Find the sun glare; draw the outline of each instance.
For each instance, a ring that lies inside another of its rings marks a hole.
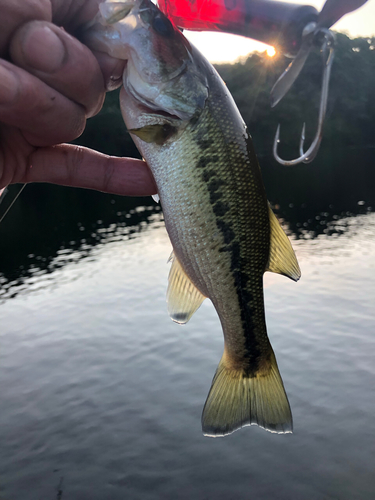
[[[271,46],[267,48],[266,52],[268,56],[272,58],[273,57],[276,55],[276,51],[274,47]]]

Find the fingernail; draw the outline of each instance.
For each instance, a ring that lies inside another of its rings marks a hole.
[[[25,37],[23,44],[23,50],[26,63],[36,69],[45,73],[52,73],[59,69],[63,62],[65,54],[65,48],[59,37],[47,26],[38,26],[29,30]]]
[[[0,65],[0,104],[10,104],[15,98],[17,94],[18,86],[18,80],[15,75],[4,66]]]

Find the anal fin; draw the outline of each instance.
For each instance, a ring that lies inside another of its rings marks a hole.
[[[168,279],[169,282],[167,292],[168,311],[172,320],[180,324],[184,324],[188,322],[191,317],[200,306],[206,297],[198,290],[188,277],[182,268],[176,256],[172,253],[169,259],[172,263]]]

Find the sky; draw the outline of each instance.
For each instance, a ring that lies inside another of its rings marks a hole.
[[[185,30],[183,34],[212,62],[233,62],[253,51],[264,51],[268,46],[244,37],[218,33],[198,32],[191,32]],[[352,38],[359,36],[375,36],[375,0],[369,0],[365,5],[353,12],[345,16],[331,28],[336,31],[345,32]],[[320,12],[326,0],[294,0],[294,3],[309,5],[313,6]]]

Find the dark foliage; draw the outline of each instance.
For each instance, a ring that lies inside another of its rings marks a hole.
[[[255,53],[249,56],[245,62],[217,66],[218,70],[230,89],[254,140],[258,154],[270,151],[278,122],[281,124],[281,139],[287,153],[296,154],[303,122],[306,122],[307,130],[306,145],[315,133],[318,115],[322,72],[322,63],[320,53],[316,50],[309,58],[302,72],[289,92],[274,109],[270,109],[269,98],[271,88],[288,63],[286,58],[278,57],[271,59],[264,54]],[[364,38],[350,39],[346,35],[338,33],[337,38],[335,59],[333,64],[323,142],[333,147],[342,145],[363,147],[375,144],[375,38]]]
[[[301,74],[287,95],[273,110],[270,106],[270,92],[274,83],[290,61],[280,55],[270,59],[265,53],[253,53],[245,60],[232,64],[224,64],[216,66],[231,92],[253,137],[257,153],[261,156],[270,152],[278,123],[280,123],[282,144],[280,150],[282,157],[293,157],[297,151],[303,122],[306,122],[307,129],[306,144],[309,145],[316,128],[318,115],[322,70],[321,56],[318,50],[311,54]],[[322,148],[328,145],[332,148],[347,146],[366,147],[375,145],[375,38],[364,38],[350,39],[346,35],[338,33],[335,58],[333,65],[327,113]],[[124,126],[118,104],[118,91],[108,93],[103,109],[99,115],[88,122],[86,130],[77,142],[106,153],[121,156],[140,156]]]

